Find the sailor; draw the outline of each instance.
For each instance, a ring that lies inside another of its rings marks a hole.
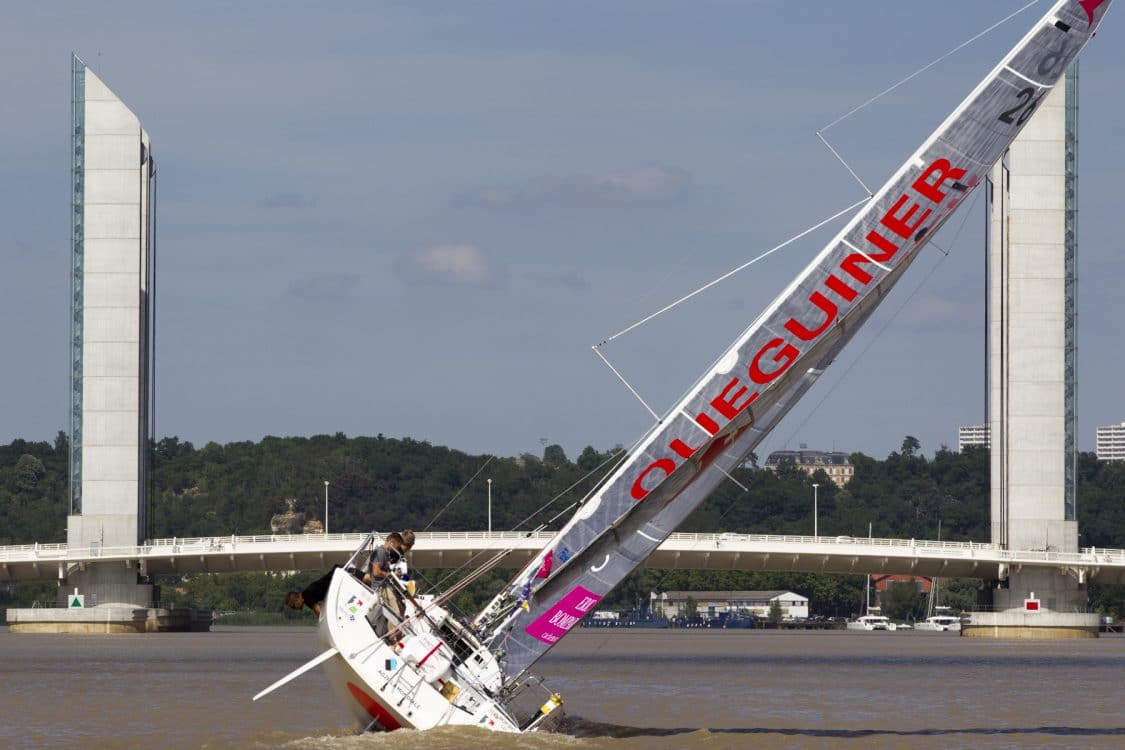
[[[380,587],[395,570],[395,566],[401,563],[400,570],[404,571],[405,561],[403,555],[413,547],[415,536],[411,530],[405,530],[401,532],[393,532],[388,535],[384,545],[374,550],[368,560],[368,568],[363,581],[373,587]]]
[[[300,610],[307,605],[319,618],[321,610],[321,604],[325,598],[332,579],[333,574],[340,565],[336,565],[328,573],[312,582],[300,592],[292,591],[287,592],[285,602],[288,607],[295,610]]]
[[[393,532],[388,535],[384,545],[374,550],[369,558],[367,572],[364,576],[364,582],[376,589],[383,606],[374,608],[369,614],[369,620],[379,635],[384,636],[390,629],[390,624],[384,614],[384,608],[399,621],[403,619],[404,607],[400,592],[393,586],[386,585],[392,574],[400,578],[408,573],[408,568],[404,556],[413,546],[416,537],[410,529],[399,532]]]

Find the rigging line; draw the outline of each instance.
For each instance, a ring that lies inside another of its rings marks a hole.
[[[430,529],[436,521],[464,491],[488,465],[495,457],[490,455],[485,462],[469,480],[456,492],[448,503],[436,514],[422,531],[424,532]]]
[[[864,204],[870,200],[870,195],[865,197],[827,218],[817,223],[761,254],[664,307],[603,340],[598,344],[591,347],[597,350],[602,346],[646,323],[706,290],[727,279],[781,249],[789,245]]]
[[[840,162],[858,183],[869,197],[873,196],[873,192],[869,188],[852,168],[822,134],[821,131],[817,131],[816,135],[821,141]]]
[[[521,526],[544,511],[580,484],[599,472],[609,463],[623,454],[625,450],[620,450],[611,454],[597,466],[592,469],[515,525],[513,531],[519,530]],[[438,588],[456,574],[472,565],[477,559],[491,550],[481,550],[470,557],[465,563],[451,570],[436,583],[433,587]],[[576,507],[579,503],[575,502],[560,511],[554,516],[543,523],[525,533],[525,537],[542,530],[548,525],[570,510]]]
[[[959,51],[1040,2],[1040,0],[1032,0],[1009,15],[993,24],[948,52],[917,70],[906,77],[847,112],[820,129],[818,133],[826,131],[911,80]]]
[[[744,491],[748,493],[749,489],[736,479],[728,472],[716,463],[712,465],[729,480]]]
[[[431,586],[435,590],[439,589],[461,572],[469,568],[482,556],[491,553],[497,552],[497,548],[493,547],[489,547],[478,551],[470,556],[465,562],[455,568],[449,570]],[[544,523],[535,528],[528,531],[524,534],[524,538],[544,529],[547,524]],[[507,547],[499,550],[498,554],[505,556],[516,549],[513,547]]]
[[[624,449],[620,449],[611,454],[597,466],[592,469],[570,485],[516,524],[513,530],[519,530],[521,526],[544,511],[580,484],[599,471],[613,460],[621,456],[625,453]]]
[[[479,551],[463,564],[454,569],[448,571],[435,581],[430,581],[420,574],[418,578],[428,583],[432,591],[439,591],[448,584],[454,587],[460,587],[463,581],[475,579],[482,569],[490,569],[495,565],[494,558],[502,559],[514,550],[511,546],[498,550],[494,548]],[[474,569],[464,577],[454,580],[459,573],[469,568],[472,563],[487,553],[495,553],[492,557],[487,559],[483,565]],[[443,592],[443,596],[449,592]]]
[[[658,423],[662,421],[659,416],[647,403],[640,395],[637,391],[613,365],[609,361],[596,345],[591,347],[592,350],[624,385],[630,392],[652,416],[654,420]]]
[[[835,390],[846,378],[848,374],[874,344],[883,334],[891,322],[895,320],[904,308],[925,285],[937,269],[948,256],[948,253],[939,258],[908,296],[884,322],[878,331],[857,356],[840,375],[837,379],[805,417],[795,428],[787,440],[786,444],[793,440],[799,432]],[[978,192],[973,198],[951,243],[951,247],[956,243],[980,195]]]
[[[467,575],[451,584],[449,589],[442,591],[435,603],[447,600],[499,564],[515,548],[505,548],[498,550],[488,550],[495,553]],[[435,582],[428,582],[432,591],[440,591],[455,574],[467,566],[461,566],[457,570],[452,571]],[[474,558],[484,553],[478,553]]]

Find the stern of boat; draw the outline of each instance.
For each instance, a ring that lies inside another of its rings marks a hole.
[[[422,612],[411,598],[406,605],[406,619],[386,639],[376,634],[367,616],[373,611],[388,615],[378,594],[344,569],[335,571],[318,624],[318,634],[325,646],[337,649],[337,656],[325,662],[325,672],[336,694],[363,729],[424,729],[445,725],[474,725],[498,731],[519,732],[520,728],[505,710],[488,686],[493,672],[500,679],[491,654],[438,606],[425,606]]]

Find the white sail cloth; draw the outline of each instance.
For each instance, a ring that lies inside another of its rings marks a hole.
[[[814,382],[873,311],[930,238],[984,178],[1090,38],[1110,4],[1109,0],[1060,0],[1048,12],[727,351],[594,493],[551,543],[477,619],[493,628],[487,637],[492,650],[503,653],[504,672],[512,678],[534,663],[630,572],[643,562],[752,450]]]

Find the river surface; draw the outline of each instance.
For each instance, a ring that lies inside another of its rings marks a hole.
[[[567,717],[562,734],[513,737],[466,729],[357,736],[319,669],[255,703],[249,698],[320,651],[313,628],[218,628],[212,633],[85,636],[13,635],[0,628],[0,748],[245,748],[422,750],[516,748],[531,750],[632,750],[756,748],[972,748],[1125,747],[1125,636],[1076,641],[995,641],[938,633],[723,631],[579,630],[562,642],[539,664],[542,675],[564,695]]]

